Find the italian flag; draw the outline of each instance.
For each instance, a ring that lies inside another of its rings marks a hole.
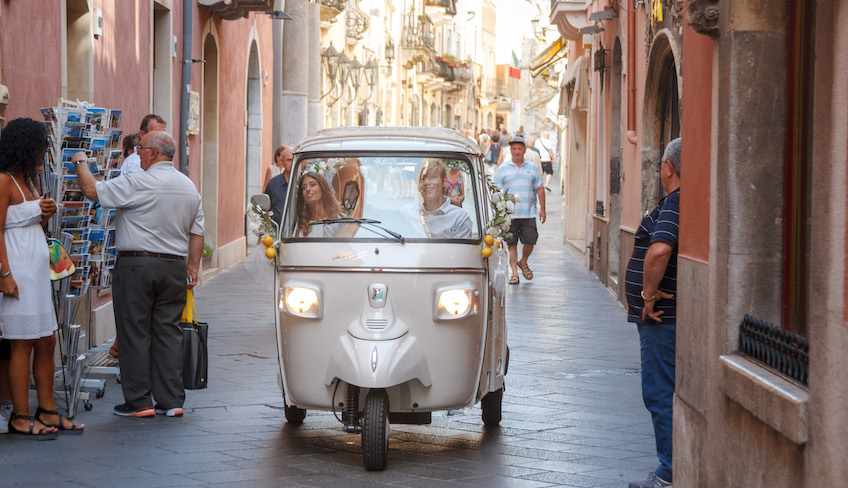
[[[514,51],[512,51],[512,64],[509,69],[509,76],[518,79],[520,79],[521,72],[519,68],[519,61]]]

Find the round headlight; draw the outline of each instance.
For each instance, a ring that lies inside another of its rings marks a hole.
[[[470,305],[470,299],[466,290],[447,290],[441,293],[439,301],[440,306],[451,315],[457,316],[465,313],[468,309]]]
[[[310,309],[313,305],[317,304],[317,293],[313,290],[305,288],[299,288],[295,287],[289,289],[286,299],[286,304],[292,312],[299,313],[303,313]]]

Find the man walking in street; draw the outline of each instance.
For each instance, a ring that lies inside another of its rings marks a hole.
[[[659,467],[643,481],[630,482],[629,488],[658,488],[672,485],[672,440],[673,398],[675,386],[676,314],[676,282],[679,227],[679,197],[681,162],[681,139],[677,138],[668,144],[660,162],[661,183],[667,195],[642,222],[635,236],[635,247],[626,272],[626,294],[628,305],[628,321],[637,324],[640,339],[642,388],[643,401],[652,416]]]
[[[535,217],[535,210],[537,199],[539,204],[539,220],[541,224],[546,221],[545,196],[542,177],[537,167],[525,162],[524,155],[526,151],[526,147],[523,137],[516,136],[510,142],[511,161],[506,161],[499,166],[495,175],[494,183],[508,193],[519,195],[520,199],[515,205],[510,231],[513,237],[505,240],[508,246],[511,271],[510,284],[518,284],[519,280],[517,268],[521,268],[524,279],[533,280],[533,273],[528,265],[527,261],[538,239]],[[517,244],[519,239],[523,245],[521,259],[518,259],[518,253]]]
[[[125,177],[96,182],[89,170],[84,153],[77,153],[72,160],[77,172],[80,188],[85,196],[107,208],[117,208],[115,237],[118,257],[113,277],[113,296],[117,331],[121,346],[120,372],[125,403],[115,407],[114,414],[130,417],[151,417],[157,413],[171,417],[182,416],[185,397],[182,378],[183,349],[180,323],[181,313],[186,303],[186,289],[195,286],[204,240],[204,222],[200,196],[193,182],[174,167],[175,142],[166,132],[157,131],[146,134],[141,140],[139,150],[142,172]]]
[[[272,212],[271,218],[279,226],[281,223],[282,213],[284,209],[285,201],[290,179],[291,168],[293,159],[291,148],[283,146],[284,148],[281,154],[283,165],[281,173],[271,178],[264,189],[264,193],[269,196],[271,202]]]

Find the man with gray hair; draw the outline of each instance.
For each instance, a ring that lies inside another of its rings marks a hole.
[[[634,250],[628,265],[625,280],[625,288],[628,305],[628,321],[637,324],[640,339],[642,388],[643,401],[652,416],[659,466],[646,480],[630,482],[628,488],[658,488],[672,485],[672,438],[673,398],[675,386],[676,314],[676,281],[679,223],[679,199],[681,160],[681,138],[676,138],[668,144],[659,164],[659,170],[662,187],[667,194],[653,211],[644,218],[635,236]]]
[[[195,285],[204,241],[204,222],[200,196],[193,182],[174,167],[175,142],[167,132],[156,131],[145,134],[138,149],[142,171],[103,181],[96,181],[85,161],[85,153],[77,153],[72,160],[76,168],[80,188],[85,196],[107,208],[117,208],[115,241],[118,257],[114,272],[112,288],[118,339],[121,345],[120,366],[125,403],[114,407],[115,414],[128,417],[151,417],[158,413],[170,417],[182,416],[185,397],[182,378],[183,351],[182,347],[181,314],[186,302],[186,291]]]

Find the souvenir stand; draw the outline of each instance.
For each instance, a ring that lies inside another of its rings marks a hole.
[[[60,240],[76,268],[75,273],[68,277],[52,282],[59,326],[59,354],[62,366],[56,373],[55,389],[66,402],[68,417],[73,417],[79,400],[83,400],[86,410],[92,409],[88,393],[82,388],[95,388],[97,397],[104,396],[105,380],[87,378],[86,370],[90,373],[117,373],[117,369],[102,371],[94,370],[87,362],[87,355],[92,347],[91,320],[92,293],[109,287],[117,255],[114,242],[115,209],[105,209],[82,195],[71,159],[73,155],[81,151],[86,153],[91,171],[98,178],[110,178],[120,174],[118,167],[121,155],[120,111],[94,107],[85,102],[60,101],[57,107],[41,109],[50,142],[42,180],[43,194],[53,197],[59,205],[59,211],[48,222],[48,234]]]

